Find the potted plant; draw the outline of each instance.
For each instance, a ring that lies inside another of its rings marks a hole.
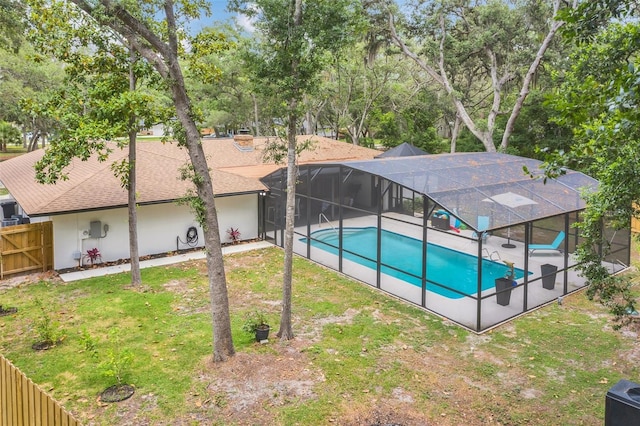
[[[269,330],[270,332],[270,327],[267,322],[266,314],[259,310],[254,310],[247,313],[245,317],[245,321],[242,327],[242,330],[248,333],[256,335],[255,336],[256,341],[260,342],[268,340]]]
[[[502,260],[509,268],[505,277],[502,277],[495,279],[496,293],[497,303],[503,306],[509,305],[510,300],[511,290],[516,284],[514,277],[514,263],[506,260]]]

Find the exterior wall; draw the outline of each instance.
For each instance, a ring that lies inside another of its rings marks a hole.
[[[116,209],[51,216],[47,218],[33,218],[39,220],[52,220],[54,227],[54,269],[61,269],[79,266],[81,257],[89,249],[98,248],[103,262],[129,258],[128,219],[127,208]],[[179,242],[178,238],[185,243],[188,228],[193,226],[197,229],[199,238],[195,246],[200,247],[204,245],[202,229],[197,223],[188,206],[167,203],[154,205],[142,206],[138,207],[138,235],[140,256],[170,252],[191,247],[186,244]],[[258,238],[258,207],[257,194],[216,198],[216,204],[222,243],[229,242],[227,230],[231,227],[240,229],[242,240]],[[92,238],[88,233],[91,221],[101,221],[102,238]],[[104,225],[109,225],[105,236]]]

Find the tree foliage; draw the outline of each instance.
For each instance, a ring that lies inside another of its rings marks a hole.
[[[31,114],[29,109],[25,109],[25,101],[36,105],[45,102],[47,92],[61,85],[63,78],[63,71],[60,63],[50,59],[46,59],[34,62],[33,59],[36,55],[34,48],[28,41],[23,40],[17,52],[0,49],[0,120],[11,122],[18,126],[24,134],[30,133],[29,150],[34,149],[39,137],[44,136],[54,131],[53,123],[42,116]]]
[[[0,50],[3,49],[17,53],[23,41],[25,24],[24,20],[25,10],[24,4],[19,0],[0,0]]]
[[[153,1],[141,3],[125,3],[102,0],[91,2],[83,0],[29,0],[33,21],[38,24],[41,36],[59,41],[60,53],[82,70],[85,65],[80,56],[85,53],[84,46],[105,53],[97,56],[104,61],[119,56],[110,49],[119,45],[132,49],[142,60],[138,62],[152,68],[155,76],[172,98],[172,120],[169,124],[179,145],[185,147],[189,155],[190,163],[185,169],[195,188],[194,194],[188,194],[195,215],[203,227],[207,258],[213,334],[213,361],[224,361],[235,354],[231,333],[228,297],[218,222],[211,176],[201,144],[198,123],[202,119],[193,105],[185,82],[183,64],[187,64],[193,75],[204,81],[214,81],[219,75],[216,68],[200,66],[199,60],[227,46],[224,37],[214,33],[191,36],[184,30],[188,22],[207,12],[208,3],[203,0],[185,1]],[[95,127],[101,126],[109,137],[115,131],[107,122],[120,105],[111,105],[110,100],[95,110]],[[75,124],[82,124],[83,115],[73,111],[61,118]],[[81,140],[92,138],[80,125],[73,125],[80,132],[73,135]],[[70,144],[70,155],[87,155],[87,151]],[[131,93],[122,102],[134,107],[139,98]],[[113,81],[105,81],[94,90],[108,92]],[[81,93],[73,92],[70,97],[69,102],[82,102]],[[98,140],[95,150],[105,156],[106,151]],[[190,46],[188,51],[182,46]]]
[[[611,19],[628,12],[628,3],[617,1],[586,2],[577,12],[567,16],[568,25],[565,35],[577,45],[571,59],[572,67],[562,76],[563,81],[553,102],[559,114],[558,123],[573,127],[575,141],[570,151],[553,153],[547,161],[548,174],[560,174],[565,166],[581,169],[600,181],[597,192],[586,194],[587,208],[578,226],[584,239],[577,251],[582,271],[591,283],[587,294],[609,306],[616,319],[623,323],[634,309],[635,302],[627,276],[611,276],[602,263],[603,257],[612,255],[612,235],[605,232],[609,228],[615,230],[628,229],[631,217],[640,217],[640,185],[640,163],[636,160],[640,147],[640,74],[638,56],[640,45],[640,28],[636,19],[624,20]]]
[[[0,151],[5,152],[7,151],[7,144],[20,144],[21,140],[20,135],[20,131],[14,126],[7,122],[0,121]]]
[[[562,23],[554,18],[562,3],[556,0],[551,8],[546,2],[531,1],[519,2],[490,1],[473,4],[465,2],[443,0],[438,2],[420,1],[413,3],[407,19],[380,1],[373,10],[372,18],[378,25],[378,32],[384,34],[424,71],[427,76],[439,85],[449,99],[456,112],[455,120],[461,123],[482,142],[486,151],[496,151],[495,133],[497,120],[500,115],[508,115],[499,145],[502,150],[506,149],[515,124],[545,55]],[[380,36],[372,38],[374,47],[380,44]]]
[[[254,50],[248,52],[247,61],[257,82],[256,89],[284,105],[287,146],[287,193],[284,247],[285,253],[283,279],[283,306],[278,336],[283,340],[294,338],[291,322],[294,215],[295,209],[295,185],[297,177],[297,153],[296,136],[298,132],[304,97],[317,89],[321,72],[333,52],[338,52],[345,43],[351,41],[362,15],[358,3],[346,0],[258,0],[250,3],[242,0],[233,1],[234,9],[242,11],[254,19],[259,38]]]

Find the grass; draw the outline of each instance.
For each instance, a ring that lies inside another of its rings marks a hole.
[[[282,254],[277,248],[227,256],[226,262],[234,341],[238,353],[233,360],[217,365],[210,364],[212,337],[205,263],[197,262],[142,270],[143,288],[130,289],[126,273],[66,284],[45,281],[0,292],[0,304],[19,307],[16,315],[0,318],[0,352],[86,424],[213,424],[350,425],[383,423],[457,425],[507,424],[512,425],[551,424],[602,425],[606,391],[622,378],[633,380],[639,376],[637,332],[613,332],[606,310],[577,293],[564,299],[563,305],[552,304],[483,335],[475,335],[441,319],[300,258],[295,259],[293,308],[296,339],[281,344],[272,336],[269,345],[259,345],[241,329],[245,313],[256,307],[266,311],[273,328],[278,324]],[[97,394],[111,384],[98,365],[109,349],[108,332],[113,326],[121,329],[122,346],[135,354],[127,379],[138,391],[130,400],[105,406],[96,403]],[[34,303],[36,299],[47,300],[52,314],[67,335],[61,344],[47,351],[35,352],[29,347],[38,339],[32,326],[38,314]],[[83,346],[83,335],[93,336],[99,356],[96,361]]]

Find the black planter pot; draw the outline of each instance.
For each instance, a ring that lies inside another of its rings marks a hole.
[[[541,272],[542,278],[543,288],[553,290],[555,286],[557,267],[556,265],[548,264],[541,264]]]
[[[255,335],[256,337],[256,341],[260,342],[268,339],[270,329],[271,328],[267,325],[260,327],[256,329]]]
[[[511,293],[512,285],[512,279],[502,277],[495,279],[496,293],[497,303],[500,305],[505,306],[509,305]]]

